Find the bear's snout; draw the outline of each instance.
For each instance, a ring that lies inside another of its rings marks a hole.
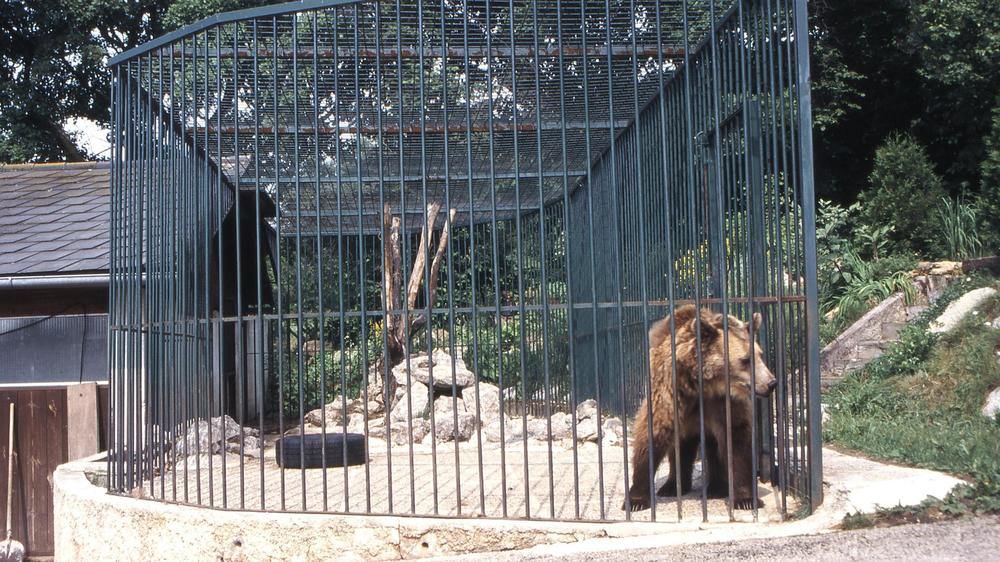
[[[762,366],[765,368],[758,370],[756,378],[755,391],[756,395],[761,398],[767,398],[773,393],[774,389],[777,385],[777,380],[771,371],[759,363],[758,366]]]
[[[756,393],[758,397],[765,398],[769,397],[772,393],[774,389],[777,385],[777,380],[771,377],[766,381],[759,381],[757,384]]]

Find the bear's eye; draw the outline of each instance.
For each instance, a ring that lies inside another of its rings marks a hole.
[[[749,356],[741,358],[741,362],[743,366],[749,366],[751,362],[751,358]]]

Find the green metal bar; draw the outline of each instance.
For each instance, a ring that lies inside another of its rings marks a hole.
[[[804,257],[806,304],[807,373],[808,405],[807,411],[809,483],[809,493],[810,505],[813,511],[820,505],[823,499],[822,478],[822,440],[820,422],[819,340],[818,313],[818,301],[815,228],[815,204],[812,155],[813,151],[807,6],[805,0],[796,0],[794,6],[794,22],[797,71],[796,76],[800,165],[800,177],[802,193]]]
[[[255,265],[256,307],[257,316],[255,330],[256,342],[255,347],[255,373],[259,377],[256,384],[258,406],[258,436],[263,452],[265,390],[264,386],[264,362],[263,358],[265,341],[264,332],[263,284],[265,279],[264,275],[263,258],[261,250],[264,241],[262,229],[263,220],[261,214],[260,202],[262,194],[260,179],[260,122],[261,108],[259,95],[260,89],[259,76],[261,72],[258,55],[259,49],[258,20],[254,18],[252,22],[253,80],[253,98],[254,132],[253,139],[254,171]],[[260,509],[264,510],[266,506],[265,463],[264,455],[260,454],[259,462]]]
[[[404,75],[402,59],[402,36],[401,5],[400,0],[396,0],[395,6],[396,48],[396,64],[398,71],[398,126],[399,160],[400,205],[401,239],[403,247],[401,253],[401,272],[407,272],[410,245],[406,227],[406,184],[404,179],[405,175],[403,119],[404,98],[403,89]],[[410,349],[409,332],[405,331],[403,344],[405,356],[406,384],[407,388],[411,388]],[[410,514],[416,514],[416,488],[415,479],[411,477],[410,482]],[[407,298],[403,297],[401,299],[403,325],[408,327],[410,323],[410,312]],[[412,398],[407,400],[407,428],[409,436],[413,436],[412,411]],[[411,438],[408,445],[408,456],[410,475],[414,474],[415,467],[413,443]]]
[[[544,414],[547,420],[548,472],[550,518],[555,518],[555,485],[553,461],[552,440],[551,378],[547,343],[549,339],[549,313],[548,280],[546,269],[546,234],[544,213],[539,209],[539,220],[540,272],[541,276],[540,287],[542,310],[541,324],[544,385],[543,389],[544,401]],[[541,125],[541,83],[539,71],[539,55],[537,54],[533,58],[536,129],[536,161],[537,165],[539,201],[545,201],[544,191]],[[540,52],[538,25],[538,9],[537,0],[532,0],[532,32],[533,44],[536,53]]]
[[[365,253],[364,236],[359,231],[358,240],[359,245],[360,303],[360,308],[362,316],[361,327],[362,373],[362,388],[364,424],[364,435],[369,436],[368,419],[368,367],[367,309],[366,305],[367,293],[365,289],[366,280],[365,265]],[[358,65],[354,64],[354,87],[356,122],[361,124],[361,95],[359,71]],[[353,40],[355,53],[359,50],[359,4],[353,4]],[[370,467],[369,463],[364,463],[366,495],[366,512],[371,512],[371,486]],[[358,178],[362,177],[362,136],[360,131],[355,135],[356,147],[357,172]],[[362,182],[358,180],[358,202],[362,201]],[[363,205],[358,204],[359,213]],[[359,226],[361,221],[359,215]]]
[[[497,368],[499,395],[499,426],[501,469],[501,511],[504,518],[508,517],[507,479],[506,468],[506,425],[505,418],[502,337],[502,326],[503,318],[501,313],[499,272],[500,262],[500,243],[497,230],[497,202],[495,189],[490,189],[492,235],[491,239],[493,267],[492,266],[495,315],[495,338],[497,350]],[[492,131],[494,124],[494,87],[493,64],[488,64],[486,69],[487,79],[487,114],[488,130]],[[494,134],[488,134],[488,159],[490,176],[495,178],[495,157]],[[491,2],[486,2],[485,14],[488,30],[492,29]],[[492,31],[487,31],[486,36],[487,52],[492,52]]]
[[[567,302],[572,302],[573,294],[572,270],[568,248],[572,247],[571,234],[570,191],[567,158],[566,113],[564,73],[561,69],[559,73],[560,126],[560,138],[563,198],[563,225],[565,236],[565,250],[566,294]],[[575,408],[578,403],[574,341],[572,330],[575,325],[574,320],[573,307],[569,306],[567,311],[570,389],[571,405],[574,416],[572,427],[573,448],[574,510],[575,518],[581,519],[580,499],[578,432],[578,425],[575,414]],[[563,28],[561,0],[556,0],[556,28],[561,31],[557,34],[558,65],[560,69],[566,68],[563,53]],[[581,32],[585,35],[585,28],[581,25]],[[603,472],[602,465],[599,471]]]
[[[452,357],[451,366],[452,407],[453,427],[455,431],[459,428],[457,398],[459,392],[456,382],[456,356],[454,337],[455,326],[454,311],[454,277],[452,237],[448,237],[446,248],[446,257],[448,288],[448,299],[449,351]],[[445,226],[450,232],[454,227],[451,220],[451,198],[448,112],[448,61],[445,55],[441,69],[442,90],[441,101],[444,121],[443,152],[445,209]],[[457,516],[462,516],[461,465],[458,438],[453,436],[454,450],[456,507]],[[441,0],[439,6],[440,11],[441,53],[448,53],[445,0]],[[429,331],[432,325],[429,317],[427,325]],[[430,248],[428,248],[428,258],[430,258]],[[430,237],[428,232],[428,243]],[[428,277],[428,287],[430,282]]]
[[[381,331],[382,337],[382,374],[385,434],[387,453],[386,481],[388,508],[389,514],[394,513],[392,463],[392,442],[391,409],[393,397],[389,395],[391,370],[393,366],[388,364],[388,317],[387,288],[384,283],[379,285],[383,318]],[[384,147],[383,131],[382,86],[382,69],[381,2],[374,4],[374,38],[376,46],[376,56],[375,61],[377,110],[376,114],[377,146]],[[378,173],[379,207],[385,210],[385,187],[383,150],[378,150]],[[381,220],[381,236],[380,253],[383,257],[387,255],[385,247],[388,235],[385,229],[385,221]],[[319,121],[318,106],[316,112],[317,123]],[[317,179],[319,176],[319,169],[317,161]],[[317,208],[320,201],[317,194]],[[314,56],[314,69],[317,62]],[[359,169],[358,176],[362,176]],[[383,267],[387,266],[383,260]],[[314,50],[316,45],[314,39]]]
[[[305,333],[302,307],[302,247],[301,184],[299,177],[301,170],[301,163],[299,151],[299,81],[298,50],[299,38],[297,17],[292,17],[292,71],[293,149],[295,204],[295,278],[296,312],[296,353],[299,419],[301,424],[306,414],[304,404],[304,389],[305,367],[302,341]],[[301,499],[303,512],[308,509],[307,502],[306,470],[304,462],[300,468],[301,480]],[[305,440],[299,439],[300,458],[305,458]]]
[[[238,401],[233,412],[239,417],[238,422],[241,428],[238,436],[240,460],[239,467],[240,496],[239,501],[240,509],[246,509],[245,492],[246,485],[244,456],[245,452],[244,433],[242,429],[247,423],[245,410],[247,405],[245,385],[245,359],[246,355],[244,330],[245,314],[243,303],[243,291],[242,238],[241,227],[242,223],[240,194],[239,190],[242,152],[240,147],[239,130],[239,56],[238,52],[239,24],[233,23],[233,49],[234,47],[233,70],[233,98],[235,107],[233,112],[234,130],[234,171],[233,175],[234,197],[235,242],[236,282],[236,315],[240,318],[235,324],[235,349],[237,357],[235,373],[236,379],[234,401]],[[225,415],[225,408],[221,414]]]
[[[466,159],[467,171],[467,183],[469,202],[469,242],[471,269],[471,317],[473,348],[473,369],[476,374],[474,382],[474,392],[476,403],[476,420],[481,420],[481,405],[480,380],[481,374],[479,356],[479,330],[478,309],[477,262],[475,228],[474,220],[475,212],[473,177],[472,127],[471,108],[472,103],[471,80],[471,70],[468,52],[469,48],[469,6],[467,0],[463,0],[462,6],[463,18],[463,69],[466,77],[465,84]],[[480,516],[486,517],[482,431],[476,431],[477,445],[479,499]],[[455,353],[453,341],[451,353]]]

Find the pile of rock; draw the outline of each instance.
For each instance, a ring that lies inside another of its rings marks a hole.
[[[483,383],[476,384],[476,377],[460,357],[453,357],[443,350],[436,350],[429,356],[425,354],[414,355],[392,368],[392,374],[398,385],[389,410],[392,443],[399,445],[422,442],[428,439],[431,430],[430,417],[433,408],[434,430],[438,441],[465,441],[470,439],[480,427],[499,418],[500,412],[499,389],[494,385]],[[371,437],[386,438],[385,413],[376,401],[368,401],[367,413],[360,398],[347,401],[347,432],[367,433]],[[339,398],[322,409],[316,409],[307,414],[304,421],[313,428],[322,426],[325,420],[327,431],[343,430],[345,409],[343,401]],[[365,425],[365,412],[368,416]]]
[[[556,412],[549,417],[501,417],[501,391],[497,386],[483,382],[476,384],[476,377],[460,357],[453,357],[443,350],[436,350],[431,355],[421,354],[413,356],[391,369],[398,386],[389,408],[390,431],[387,439],[385,411],[376,402],[368,402],[366,423],[364,402],[360,399],[347,400],[346,414],[343,400],[339,398],[324,408],[311,411],[305,417],[306,427],[294,428],[291,432],[314,432],[325,423],[327,432],[345,431],[391,440],[394,445],[417,443],[464,441],[472,440],[481,430],[483,441],[489,443],[511,443],[529,439],[536,441],[560,441],[572,447],[575,426],[576,441],[583,443],[600,441],[604,446],[622,446],[622,422],[616,417],[599,417],[597,403],[591,399],[579,404],[573,413]],[[430,419],[433,413],[433,436]]]
[[[186,426],[182,424],[177,428],[176,432],[179,436],[172,445],[179,456],[212,455],[225,452],[259,458],[263,452],[258,430],[251,427],[243,427],[230,416],[226,415],[207,419],[198,419]]]

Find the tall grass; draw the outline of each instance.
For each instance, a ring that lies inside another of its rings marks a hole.
[[[979,223],[978,208],[974,203],[966,203],[961,195],[958,199],[942,198],[937,210],[938,217],[942,228],[942,243],[949,258],[958,260],[971,258],[980,256],[984,246],[978,228]]]

